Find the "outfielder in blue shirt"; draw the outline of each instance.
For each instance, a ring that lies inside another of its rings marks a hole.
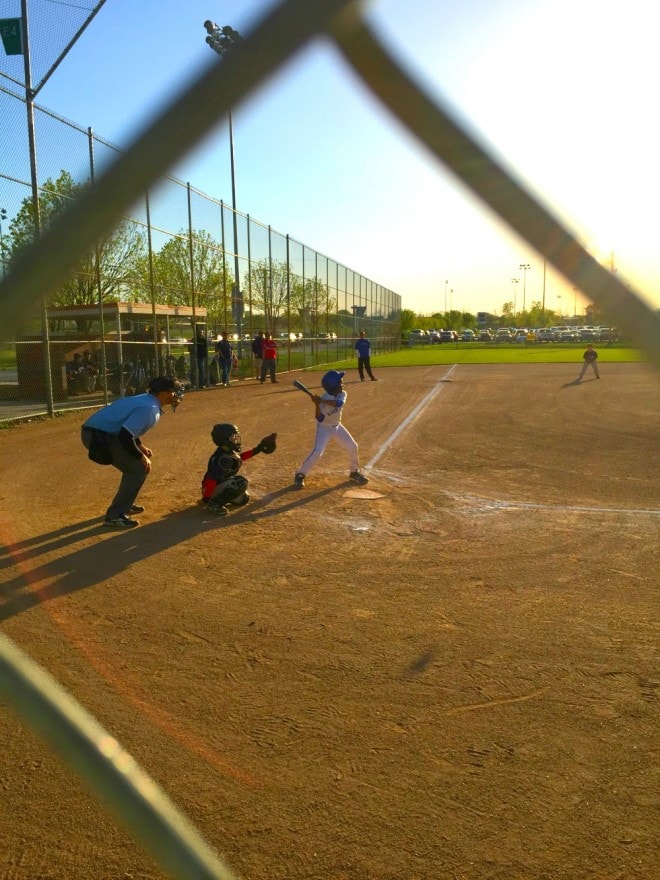
[[[369,340],[366,338],[365,331],[360,331],[359,336],[355,343],[354,347],[357,353],[357,363],[360,380],[365,382],[364,374],[365,370],[372,381],[377,381],[372,372],[370,362],[371,351]]]

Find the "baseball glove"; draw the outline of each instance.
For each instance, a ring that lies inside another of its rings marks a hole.
[[[272,433],[261,440],[257,447],[257,451],[266,454],[272,454],[276,449],[276,439],[277,435],[276,433]]]

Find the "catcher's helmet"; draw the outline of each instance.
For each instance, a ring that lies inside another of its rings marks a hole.
[[[321,381],[322,386],[327,393],[332,394],[338,393],[341,389],[341,383],[345,373],[344,371],[329,370],[323,377]]]
[[[226,423],[215,424],[212,430],[211,435],[213,442],[223,450],[240,452],[241,448],[241,439],[238,427],[232,424]]]

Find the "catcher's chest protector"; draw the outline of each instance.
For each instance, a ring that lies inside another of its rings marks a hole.
[[[242,465],[242,461],[240,455],[234,452],[226,452],[222,450],[218,450],[211,458],[209,464],[209,472],[211,476],[219,482],[226,480],[238,473]]]

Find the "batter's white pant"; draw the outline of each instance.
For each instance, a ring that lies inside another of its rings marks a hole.
[[[326,426],[322,423],[317,423],[314,447],[297,472],[306,475],[324,454],[328,444],[331,440],[335,440],[348,452],[350,473],[359,469],[358,445],[348,430],[341,424],[334,426]]]

